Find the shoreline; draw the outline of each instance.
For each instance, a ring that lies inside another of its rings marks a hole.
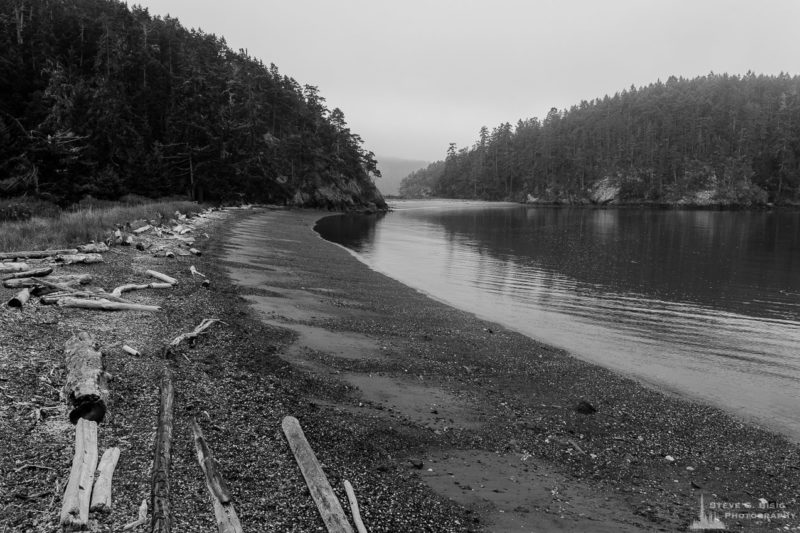
[[[361,397],[374,405],[374,410],[395,409],[432,429],[436,444],[429,447],[453,459],[452,449],[499,453],[504,457],[536,457],[538,469],[566,473],[588,493],[599,490],[607,496],[622,497],[629,509],[618,512],[624,518],[613,527],[628,527],[643,519],[633,530],[686,527],[696,515],[700,493],[717,494],[721,501],[753,499],[753,491],[784,496],[797,493],[797,482],[791,480],[797,460],[797,445],[766,431],[745,425],[719,410],[652,389],[513,332],[447,305],[374,271],[313,231],[313,224],[326,213],[288,211],[270,219],[269,232],[280,232],[283,238],[275,242],[280,251],[269,258],[269,268],[285,268],[293,263],[308,265],[324,256],[326,265],[332,269],[325,280],[353,300],[379,313],[369,327],[333,316],[322,322],[328,330],[377,335],[381,343],[392,343],[391,354],[413,369],[419,382],[450,395],[444,402],[456,415],[433,418],[452,419],[456,437],[430,424],[415,405],[407,405],[407,398],[387,393],[393,381],[406,384],[410,368],[398,368],[398,360],[367,360],[355,365],[336,357],[307,354],[292,361],[318,372],[331,372],[361,392]],[[518,511],[491,506],[491,496],[473,498],[477,492],[473,486],[459,494],[439,488],[442,495],[483,508],[488,518],[496,521],[502,513],[547,528],[558,527],[529,518],[541,510],[522,505]],[[303,267],[296,283],[283,278],[267,282],[293,291],[307,284],[309,272]],[[574,520],[597,511],[600,502],[580,493],[575,500],[583,501],[588,513],[575,512]],[[596,415],[581,415],[571,409],[582,399],[599,408]],[[448,479],[454,486],[460,474],[469,477],[470,468],[455,469],[448,463]],[[474,412],[458,403],[464,398],[481,398]],[[408,312],[410,306],[427,313],[423,323]],[[332,267],[337,254],[350,260],[336,259],[347,265]],[[673,495],[669,505],[663,506],[663,494]],[[760,526],[748,521],[746,530],[757,531]],[[327,409],[341,408],[342,403],[328,402]],[[367,277],[370,289],[356,287]],[[487,362],[481,353],[498,352]],[[469,428],[470,417],[479,419],[481,423]],[[327,247],[337,250],[335,255],[318,249]],[[512,492],[514,487],[504,487],[499,494]],[[415,390],[411,394],[424,397],[425,391]],[[313,269],[312,280],[321,273]],[[526,468],[516,464],[518,474]],[[406,338],[397,338],[400,329]]]

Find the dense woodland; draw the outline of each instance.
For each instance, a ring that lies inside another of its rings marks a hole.
[[[543,120],[536,118],[502,124],[490,131],[483,126],[474,145],[459,149],[451,143],[445,159],[409,175],[401,187],[401,194],[410,197],[438,197],[524,200],[561,203],[614,202],[625,203],[750,205],[771,203],[800,204],[800,77],[753,75],[736,76],[712,74],[692,79],[672,78],[640,88],[633,88],[560,111],[553,108]]]
[[[231,201],[244,199],[337,207],[384,204],[371,179],[379,175],[374,155],[363,148],[361,139],[348,129],[341,109],[328,110],[316,87],[301,84],[242,51],[232,51],[221,37],[182,27],[177,19],[152,17],[145,9],[113,0],[0,0],[0,196],[33,195],[66,204],[84,197],[115,198],[130,193],[151,197],[184,194],[196,199]]]

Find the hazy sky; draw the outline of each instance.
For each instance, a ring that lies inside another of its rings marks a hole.
[[[231,49],[243,48],[303,84],[317,85],[329,108],[341,107],[350,126],[376,154],[428,160],[442,159],[450,141],[461,147],[473,144],[481,127],[537,116],[543,118],[551,107],[564,108],[580,102],[675,75],[689,77],[715,72],[776,74],[782,71],[796,75],[800,70],[800,0],[741,0],[394,0],[144,0],[129,3],[147,7],[152,15],[171,15],[187,26],[224,36]]]

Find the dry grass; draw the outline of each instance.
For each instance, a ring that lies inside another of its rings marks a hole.
[[[93,240],[98,241],[105,239],[109,231],[117,225],[123,225],[128,222],[139,219],[173,218],[175,211],[186,213],[199,211],[204,207],[188,201],[171,201],[132,205],[121,205],[104,208],[87,207],[74,211],[65,211],[53,217],[34,217],[26,221],[0,222],[0,251],[13,251],[43,249],[86,243]]]

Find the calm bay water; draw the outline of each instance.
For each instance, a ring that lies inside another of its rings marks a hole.
[[[383,216],[348,215],[327,217],[315,228],[325,238],[348,248],[369,266],[442,301],[641,380],[721,407],[735,414],[800,440],[800,212],[734,212],[678,210],[556,208],[454,201],[408,202],[393,204],[395,211]]]

